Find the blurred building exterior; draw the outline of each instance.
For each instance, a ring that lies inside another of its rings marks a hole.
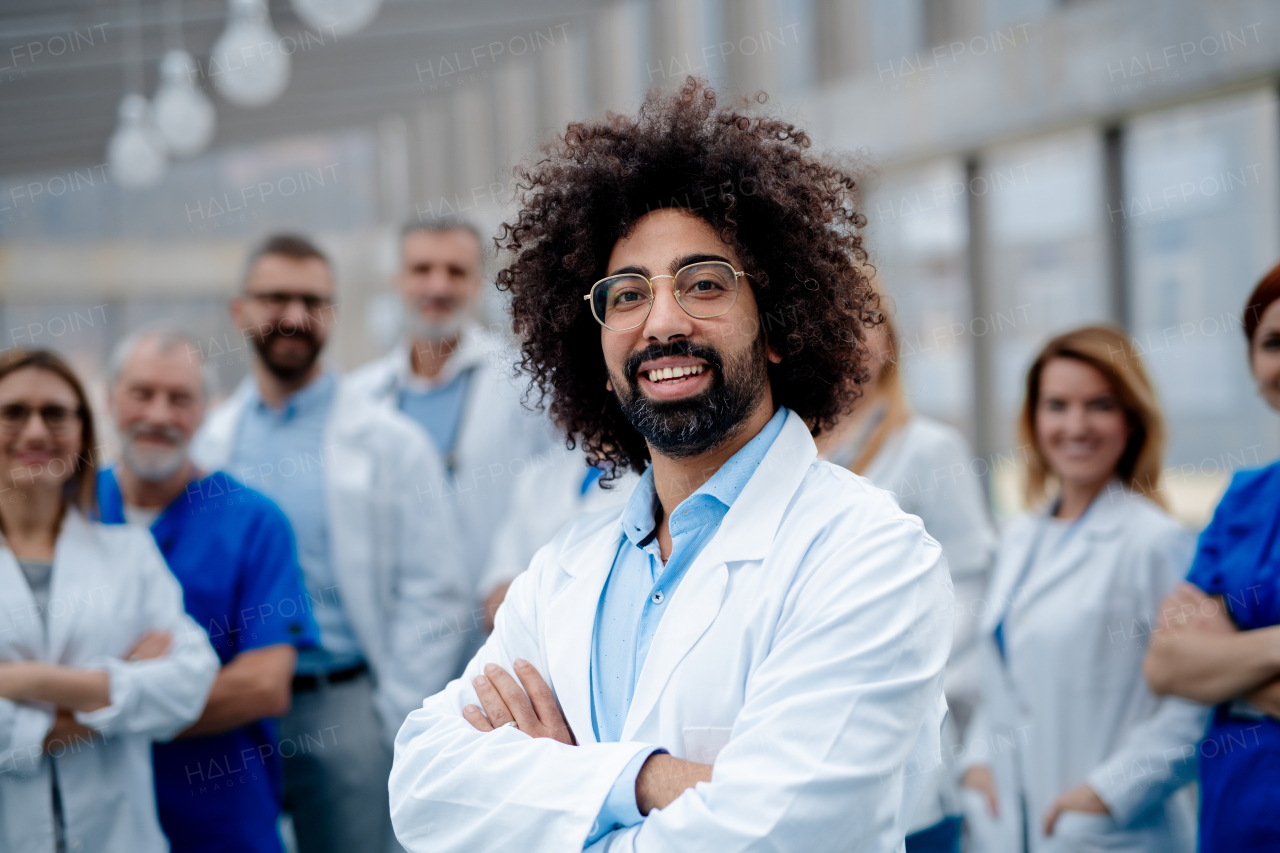
[[[1182,517],[1201,522],[1232,469],[1260,464],[1280,454],[1280,430],[1251,387],[1238,314],[1252,283],[1280,257],[1279,141],[1280,5],[1266,0],[634,0],[630,2],[388,2],[368,31],[295,54],[292,83],[277,105],[249,112],[218,101],[219,135],[210,154],[174,165],[157,188],[133,193],[108,184],[101,163],[120,93],[120,23],[93,4],[56,0],[0,22],[0,110],[7,116],[0,149],[0,347],[51,346],[68,354],[86,375],[97,376],[112,341],[137,324],[162,316],[185,322],[201,336],[225,392],[244,374],[249,352],[226,318],[225,298],[236,289],[246,246],[270,230],[291,229],[316,235],[337,261],[341,323],[332,356],[348,369],[383,351],[399,331],[398,307],[390,292],[397,226],[408,218],[464,215],[493,230],[511,210],[511,169],[572,120],[636,107],[645,90],[701,74],[734,98],[764,90],[827,151],[855,155],[865,172],[866,238],[881,280],[895,305],[907,386],[916,409],[961,427],[980,451],[968,474],[989,478],[1001,513],[1015,509],[1018,442],[1013,426],[1026,367],[1035,349],[1056,331],[1095,320],[1122,323],[1146,357],[1171,423],[1169,490]],[[215,39],[226,6],[218,0],[192,0],[184,40],[198,57]],[[103,45],[56,57],[15,48],[100,24]],[[143,48],[150,71],[164,48],[159,3],[143,2]],[[285,3],[271,4],[278,33],[302,28]],[[502,323],[500,298],[494,293],[490,320]]]

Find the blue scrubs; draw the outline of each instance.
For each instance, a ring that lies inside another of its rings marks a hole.
[[[243,651],[284,643],[302,647],[314,646],[318,636],[298,565],[292,533],[285,515],[269,499],[221,472],[190,483],[185,493],[166,507],[150,528],[159,547],[183,589],[185,609],[206,631],[223,665]],[[277,825],[283,798],[281,753],[289,744],[279,745],[276,720],[264,719],[231,731],[153,746],[156,794],[160,821],[175,853],[282,853]],[[98,499],[103,523],[124,523],[122,495],[113,472],[105,469],[98,477]]]
[[[1245,853],[1280,850],[1280,721],[1237,703],[1224,703],[1215,709],[1208,731],[1199,746],[1201,804],[1200,817],[1200,853]],[[1263,469],[1237,472],[1203,534],[1188,580],[1210,595],[1222,595],[1237,626],[1242,630],[1252,630],[1280,624],[1280,508],[1280,462]]]

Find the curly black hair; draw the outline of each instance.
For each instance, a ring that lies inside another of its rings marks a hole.
[[[513,329],[522,341],[521,369],[531,376],[529,395],[566,432],[570,448],[581,442],[590,460],[615,477],[627,468],[642,472],[650,454],[644,438],[630,425],[615,395],[607,390],[599,327],[582,295],[602,276],[612,249],[646,213],[659,208],[684,208],[707,222],[738,255],[751,276],[762,332],[783,361],[768,367],[774,401],[795,411],[816,435],[850,410],[867,375],[864,328],[879,321],[878,299],[870,283],[867,255],[858,232],[866,218],[855,209],[856,185],[849,168],[809,153],[810,139],[802,130],[779,118],[759,115],[746,102],[743,110],[717,108],[716,94],[706,82],[692,77],[676,93],[649,92],[636,117],[609,114],[603,121],[572,123],[537,162],[515,170],[521,208],[514,221],[503,225],[495,242],[515,258],[497,277],[498,288],[512,292]]]

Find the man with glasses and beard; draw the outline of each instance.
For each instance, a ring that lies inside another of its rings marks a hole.
[[[204,415],[207,396],[199,345],[192,337],[171,326],[156,326],[131,335],[118,345],[108,364],[109,406],[122,444],[119,465],[98,473],[98,506],[104,524],[133,523],[149,528],[170,568],[182,584],[185,609],[207,633],[222,665],[201,717],[174,741],[153,746],[158,817],[174,853],[220,853],[227,850],[283,853],[277,826],[281,809],[282,771],[276,720],[287,712],[298,649],[315,645],[316,637],[287,519],[269,499],[220,471],[203,473],[191,462],[187,448]]]
[[[513,296],[513,320],[533,382],[560,428],[613,478],[628,470],[643,474],[626,506],[580,517],[567,525],[512,584],[489,640],[458,679],[408,717],[397,738],[390,802],[398,839],[410,851],[731,851],[900,850],[915,807],[939,761],[943,674],[951,637],[951,587],[941,549],[892,497],[851,472],[818,460],[813,435],[850,410],[868,353],[864,328],[880,319],[866,270],[852,176],[841,164],[810,155],[808,136],[783,120],[716,107],[714,92],[691,78],[678,93],[650,93],[637,117],[612,115],[603,123],[573,125],[542,159],[518,172],[523,207],[503,235],[514,260],[497,279]]]
[[[430,487],[444,475],[418,428],[389,406],[375,405],[345,386],[336,372],[318,359],[335,321],[333,276],[329,260],[306,238],[284,234],[269,238],[248,257],[242,290],[231,302],[233,320],[257,352],[250,375],[206,423],[196,441],[193,457],[208,468],[221,468],[277,501],[292,524],[311,609],[319,630],[319,646],[300,652],[292,687],[292,706],[282,722],[282,739],[299,746],[292,754],[284,750],[285,809],[291,815],[300,853],[385,851],[391,841],[386,787],[391,761],[391,741],[405,716],[456,673],[462,651],[459,635],[469,617],[469,589],[462,574],[451,507],[431,497]]]

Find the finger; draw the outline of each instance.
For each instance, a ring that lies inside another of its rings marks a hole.
[[[519,678],[538,718],[545,725],[552,725],[564,718],[554,693],[534,666],[526,660],[516,659],[514,663],[515,673]]]
[[[536,729],[540,721],[524,691],[511,675],[495,664],[490,664],[485,667],[485,673],[504,701],[506,707],[510,712],[521,730],[530,733]]]
[[[498,727],[514,719],[502,697],[487,677],[482,675],[475,679],[474,684],[485,715],[494,728]]]
[[[482,732],[492,731],[493,727],[477,706],[469,704],[463,707],[463,716],[473,727]]]
[[[1045,815],[1044,824],[1044,834],[1047,836],[1052,836],[1056,821],[1062,810],[1060,805],[1055,803]]]
[[[994,790],[988,788],[986,795],[988,805],[991,816],[994,818],[999,816],[999,810],[998,801]]]

